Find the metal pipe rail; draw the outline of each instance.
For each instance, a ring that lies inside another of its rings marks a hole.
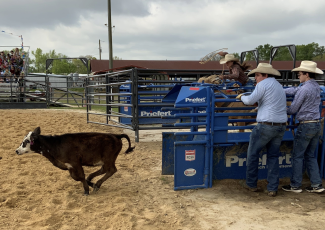
[[[218,73],[218,71],[212,70],[205,71],[199,70],[162,70],[158,69],[154,70],[143,69],[133,68],[135,69],[99,75],[89,76],[87,79],[94,77],[97,81],[96,85],[87,85],[87,90],[98,88],[105,90],[105,93],[91,92],[87,93],[86,102],[87,107],[98,106],[102,106],[106,107],[107,123],[110,118],[110,114],[113,114],[113,110],[122,114],[129,115],[124,117],[121,115],[118,122],[132,126],[138,138],[138,131],[143,127],[147,129],[146,125],[157,124],[161,125],[160,129],[170,127],[173,123],[178,122],[182,117],[169,116],[168,114],[174,115],[178,110],[173,109],[177,95],[182,86],[186,85],[190,85],[194,87],[203,85],[196,82],[191,82],[191,80],[195,81],[200,77]],[[215,93],[215,97],[220,99],[226,96],[225,103],[238,102],[233,95],[224,95],[221,90],[235,91],[240,90],[253,91],[255,87],[249,86],[237,88],[224,85],[214,86],[213,90],[220,91],[220,93]],[[220,113],[224,111],[233,111],[233,114],[240,110],[251,110],[256,107],[249,106],[240,108],[212,108],[216,113]],[[282,81],[284,85],[293,84],[298,84],[295,80],[291,81],[286,73],[290,71],[280,71],[283,73],[281,77],[278,81]],[[240,122],[250,122],[252,119],[230,119],[229,123]],[[257,113],[240,113],[244,116],[255,116]],[[92,99],[98,97],[99,103],[94,103]],[[190,109],[184,107],[184,112],[190,112]],[[324,80],[318,80],[319,84],[323,84]],[[156,127],[150,127],[150,129],[159,129]],[[166,115],[161,115],[163,110]],[[207,86],[212,84],[202,84]],[[157,111],[161,111],[158,115]]]
[[[103,76],[105,77],[112,78],[118,76],[123,75],[127,73],[132,73],[132,70],[122,70],[122,71],[110,73],[108,73],[100,75],[90,75],[85,78],[94,78]]]

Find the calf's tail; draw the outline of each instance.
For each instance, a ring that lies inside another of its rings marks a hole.
[[[125,138],[127,139],[129,143],[129,147],[128,148],[125,152],[126,154],[132,152],[133,151],[135,147],[131,147],[131,142],[129,136],[125,134],[119,134],[121,135],[116,135],[116,137],[120,139]]]

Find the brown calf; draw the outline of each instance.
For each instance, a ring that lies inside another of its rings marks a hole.
[[[16,152],[19,155],[32,151],[40,154],[47,158],[53,165],[63,170],[68,170],[72,178],[77,181],[82,181],[85,195],[89,195],[89,186],[93,187],[95,192],[99,189],[103,182],[113,175],[117,170],[115,164],[118,155],[122,148],[122,143],[121,138],[125,138],[129,141],[129,146],[125,153],[132,152],[135,147],[131,147],[131,143],[129,137],[125,134],[116,135],[118,134],[94,133],[74,133],[61,135],[49,136],[40,135],[41,131],[39,126],[33,132],[29,132]],[[99,170],[90,174],[85,180],[85,174],[82,166],[103,166]],[[91,182],[92,178],[104,174],[106,174],[101,178],[95,184]]]

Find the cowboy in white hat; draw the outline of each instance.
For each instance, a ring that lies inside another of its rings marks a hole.
[[[292,168],[291,183],[282,187],[283,190],[298,193],[302,192],[301,185],[302,183],[303,162],[304,158],[311,183],[311,185],[305,189],[309,192],[322,192],[325,190],[322,184],[322,180],[320,176],[318,164],[314,154],[318,144],[319,137],[321,134],[321,127],[319,106],[321,102],[320,93],[320,88],[315,79],[316,74],[323,74],[323,71],[317,68],[317,63],[310,61],[302,61],[300,67],[291,70],[298,73],[299,80],[302,84],[298,87],[294,87],[285,89],[285,93],[289,95],[294,95],[294,99],[287,111],[288,114],[296,114],[296,119],[299,123],[294,139],[294,146],[292,156]]]
[[[237,58],[232,54],[226,54],[224,58],[220,60],[220,64],[226,64],[229,69],[229,75],[220,75],[219,78],[222,79],[233,79],[238,82],[242,84],[240,85],[244,85],[247,83],[248,79],[248,78],[244,72],[249,68],[251,67],[245,63],[244,62],[241,66],[239,63],[239,59]]]
[[[250,140],[247,155],[246,168],[246,182],[243,186],[253,192],[257,191],[258,171],[260,151],[265,147],[267,148],[267,161],[268,173],[267,177],[268,183],[267,188],[269,196],[276,196],[279,183],[279,160],[278,160],[281,142],[286,128],[287,115],[286,110],[286,96],[280,83],[276,80],[274,76],[281,76],[281,74],[269,64],[265,63],[260,63],[257,68],[251,71],[248,75],[255,74],[255,79],[257,84],[252,94],[248,96],[238,95],[236,98],[241,100],[245,105],[252,105],[258,103],[257,121],[258,123],[254,128],[250,136]]]

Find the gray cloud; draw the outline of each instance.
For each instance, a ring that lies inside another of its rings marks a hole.
[[[112,23],[115,27],[113,34],[113,54],[124,59],[151,59],[198,60],[209,52],[221,48],[229,48],[229,52],[239,52],[253,49],[259,45],[268,43],[272,45],[295,44],[306,44],[317,41],[320,45],[325,45],[323,41],[325,30],[323,23],[325,19],[325,2],[321,0],[312,0],[307,4],[301,0],[289,0],[285,1],[275,0],[271,1],[249,0],[245,1],[235,0],[135,0],[112,0]],[[107,22],[107,1],[84,1],[68,0],[46,1],[38,5],[33,1],[25,1],[17,0],[10,5],[16,6],[20,4],[26,13],[26,18],[22,19],[13,17],[12,20],[2,20],[5,24],[5,29],[15,33],[23,34],[26,45],[31,45],[34,51],[38,46],[46,52],[54,49],[71,57],[89,54],[98,56],[98,40],[101,38],[103,51],[102,58],[108,59],[108,36],[107,28],[103,24]],[[19,40],[9,36],[1,36],[0,40],[4,44],[19,44]],[[1,19],[8,16],[8,9],[2,9]]]
[[[49,29],[61,24],[68,26],[74,26],[80,24],[80,17],[82,16],[86,18],[99,13],[106,14],[106,19],[103,20],[107,22],[107,1],[99,0],[48,0],[44,1],[32,0],[27,1],[25,0],[14,0],[16,1],[11,1],[6,4],[1,4],[1,10],[0,19],[3,23],[5,20],[6,27],[25,28],[44,28]],[[129,1],[121,0],[123,1],[111,0],[112,16],[122,15],[127,16],[143,17],[149,15],[148,4],[145,0],[135,0]]]

